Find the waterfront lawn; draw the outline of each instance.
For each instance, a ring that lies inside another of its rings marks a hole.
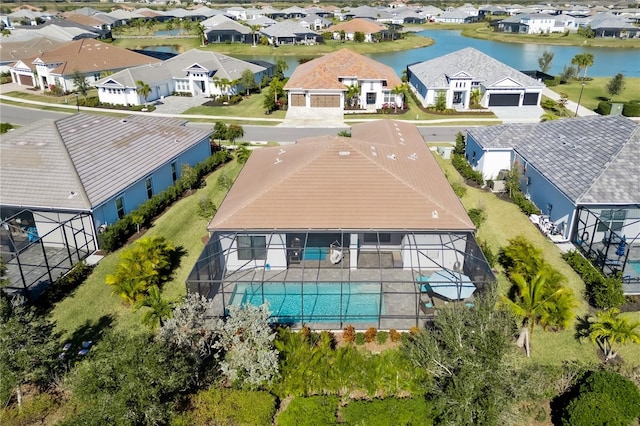
[[[566,286],[572,289],[579,304],[574,313],[581,316],[592,311],[584,297],[585,286],[583,281],[561,257],[559,249],[534,226],[515,204],[499,198],[494,194],[479,188],[467,186],[467,194],[461,198],[466,210],[480,207],[485,209],[487,219],[478,229],[478,238],[487,242],[495,253],[512,238],[522,235],[536,246],[542,249],[546,261],[566,277]],[[587,341],[577,341],[574,336],[573,324],[569,329],[557,332],[545,331],[539,327],[535,329],[532,341],[532,352],[530,360],[522,356],[521,362],[543,365],[558,365],[571,360],[594,363],[598,362],[596,346]],[[629,344],[620,348],[619,354],[629,366],[640,366],[640,344]],[[438,155],[434,155],[451,181],[462,181],[462,178],[448,160],[444,160]],[[500,293],[507,293],[510,284],[498,266],[498,289]],[[633,320],[640,320],[640,312],[623,314]]]
[[[472,27],[465,25],[461,26],[463,36],[482,39],[513,43],[547,44],[554,45],[562,45],[586,47],[639,48],[640,46],[640,39],[596,38],[588,39],[575,33],[571,33],[567,35],[563,33],[541,34],[517,34],[498,32],[494,32],[493,29],[485,25]]]
[[[600,101],[608,101],[610,96],[607,92],[606,86],[612,78],[606,77],[596,77],[591,80],[585,81],[585,85],[580,104],[585,107],[592,110],[596,109]],[[632,78],[624,77],[624,89],[621,94],[613,97],[613,102],[627,102],[633,100],[640,101],[640,78]],[[571,101],[577,102],[580,96],[580,92],[582,87],[582,81],[576,80],[572,80],[567,83],[549,88],[557,93],[566,93]]]
[[[205,46],[200,46],[200,41],[197,37],[191,38],[152,37],[146,38],[119,38],[114,41],[115,46],[131,49],[142,49],[146,46],[166,45],[177,46],[180,54],[194,48],[213,51],[231,56],[285,56],[314,57],[333,52],[344,48],[348,48],[356,52],[364,54],[410,50],[431,45],[433,41],[432,39],[416,35],[408,32],[402,39],[387,42],[373,43],[359,43],[348,41],[344,42],[331,40],[323,43],[312,45],[282,45],[275,47],[268,45],[256,45],[237,43],[212,43]]]
[[[153,226],[144,235],[145,237],[160,236],[165,238],[177,247],[182,247],[186,253],[181,259],[180,267],[175,270],[171,281],[163,285],[162,296],[170,300],[175,300],[186,294],[185,282],[188,275],[204,247],[204,239],[208,236],[206,228],[207,221],[198,215],[198,201],[204,197],[211,199],[218,207],[227,192],[220,189],[216,182],[219,176],[224,173],[234,179],[242,167],[234,160],[214,172],[206,178],[204,186],[176,203],[154,222]],[[144,329],[140,319],[145,309],[135,312],[129,307],[124,306],[120,298],[112,293],[111,288],[105,284],[105,276],[113,272],[118,262],[120,251],[105,256],[89,277],[75,292],[56,304],[51,314],[51,319],[56,322],[56,331],[61,333],[63,339],[70,339],[77,331],[87,327],[94,327],[105,317],[113,319],[111,327],[132,334]]]

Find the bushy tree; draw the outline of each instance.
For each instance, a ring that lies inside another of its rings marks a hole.
[[[58,336],[54,331],[54,324],[50,323],[43,315],[37,313],[34,308],[23,305],[14,305],[6,294],[0,290],[0,397],[3,405],[7,405],[11,397],[15,394],[18,406],[22,405],[22,386],[26,384],[44,385],[50,382],[59,363],[58,354],[60,350]]]
[[[576,77],[578,74],[578,70],[573,66],[566,66],[565,64],[562,71],[558,77],[560,83],[565,83]]]
[[[441,112],[446,110],[446,92],[444,91],[438,91],[436,95],[435,106],[435,110]]]
[[[278,353],[273,344],[276,334],[271,328],[268,321],[270,313],[266,304],[259,307],[248,305],[241,306],[233,305],[228,306],[229,314],[225,321],[219,325],[219,338],[214,346],[224,352],[224,358],[220,362],[220,367],[223,374],[231,382],[241,386],[255,389],[272,381],[278,372]]]
[[[74,90],[86,98],[90,87],[89,83],[85,76],[77,70],[72,74],[72,81],[74,85]]]
[[[234,144],[236,140],[244,136],[244,130],[242,126],[240,125],[234,124],[230,124],[227,129],[226,135],[226,139],[232,144]]]
[[[450,304],[440,310],[432,329],[422,331],[414,335],[403,343],[402,350],[417,367],[424,369],[434,378],[434,389],[427,398],[435,402],[435,424],[471,425],[476,424],[499,424],[501,416],[509,407],[512,402],[512,383],[510,362],[512,349],[511,340],[514,329],[513,320],[508,312],[495,309],[495,294],[488,292],[477,299],[474,307],[470,308],[456,304]]]
[[[354,42],[359,43],[363,43],[365,40],[365,35],[363,32],[357,31],[354,34]]]
[[[220,140],[225,140],[227,136],[227,126],[224,122],[220,121],[216,121],[214,125],[213,132],[210,137],[215,141],[216,140],[222,141]]]
[[[545,73],[548,72],[551,67],[551,64],[554,57],[554,53],[551,51],[544,51],[540,57],[538,59],[538,63],[540,67],[540,70]]]
[[[132,424],[145,425],[166,424],[179,401],[180,395],[191,387],[191,376],[190,359],[174,352],[172,348],[146,334],[125,335],[121,333],[112,332],[107,334],[90,352],[87,359],[80,362],[71,375],[71,386],[74,398],[79,402],[80,412],[70,423],[80,425],[121,424]]]
[[[618,73],[608,82],[606,87],[607,91],[610,96],[610,101],[615,96],[620,94],[624,88],[624,76],[622,73]]]
[[[250,69],[245,69],[242,73],[241,78],[240,76],[239,84],[245,89],[247,97],[249,94],[250,90],[255,88],[256,86],[254,74]]]
[[[285,72],[289,69],[288,65],[284,59],[280,58],[279,58],[276,63],[274,71],[273,78],[276,79],[283,80],[285,77]]]
[[[456,135],[454,154],[463,155],[465,154],[466,149],[466,145],[465,138],[462,132],[458,132]]]

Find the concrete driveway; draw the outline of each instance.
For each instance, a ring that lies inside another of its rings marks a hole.
[[[295,107],[289,107],[284,121],[280,126],[287,127],[345,127],[343,112],[342,108],[317,108]]]
[[[505,123],[536,123],[540,122],[540,117],[544,114],[544,110],[538,106],[522,106],[520,107],[490,107],[490,110],[500,119]]]

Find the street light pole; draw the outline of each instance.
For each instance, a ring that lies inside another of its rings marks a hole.
[[[76,100],[76,103],[77,111],[80,112],[79,106],[78,97],[79,96],[77,92],[74,92]]]
[[[586,83],[584,82],[581,83],[581,88],[578,101],[576,110],[574,118],[578,116],[578,111],[580,107],[581,98],[583,93],[584,88]]]

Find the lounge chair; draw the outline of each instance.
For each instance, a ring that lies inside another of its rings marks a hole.
[[[344,255],[342,247],[338,241],[336,241],[330,245],[331,251],[330,256],[330,260],[332,264],[337,264],[341,262],[344,257]]]

